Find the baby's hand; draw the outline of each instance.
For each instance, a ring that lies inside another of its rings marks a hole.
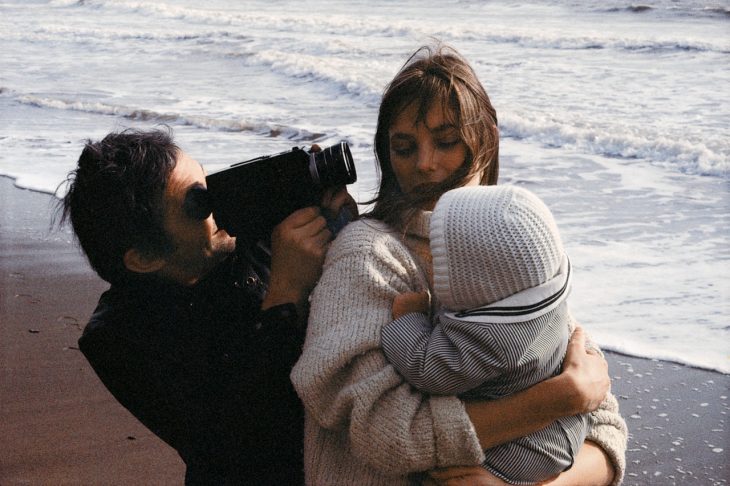
[[[417,312],[423,313],[428,315],[430,312],[430,296],[428,292],[424,291],[422,292],[407,292],[396,296],[393,302],[392,309],[392,316],[394,320],[408,313]]]

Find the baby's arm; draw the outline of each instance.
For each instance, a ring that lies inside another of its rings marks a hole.
[[[384,326],[381,332],[381,344],[386,357],[403,376],[415,387],[429,394],[452,395],[467,391],[497,376],[505,361],[501,348],[489,333],[484,331],[478,324],[459,322],[442,322],[437,318],[432,326],[427,314],[429,306],[427,293],[406,293],[395,297],[393,304],[393,314],[394,320]]]

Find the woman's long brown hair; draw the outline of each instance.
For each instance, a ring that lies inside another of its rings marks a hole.
[[[498,159],[499,137],[496,113],[485,90],[471,67],[459,53],[447,46],[423,46],[411,56],[385,90],[380,107],[375,138],[375,154],[381,181],[377,196],[370,202],[375,204],[368,216],[381,220],[395,228],[404,229],[410,218],[424,203],[435,200],[446,191],[462,186],[476,174],[480,174],[480,184],[492,185],[497,183],[499,166]],[[443,103],[444,113],[453,118],[449,122],[459,128],[460,135],[467,147],[467,156],[462,167],[441,183],[420,186],[410,194],[403,193],[397,181],[390,160],[389,130],[396,117],[414,102],[418,106],[416,123],[423,122],[433,103]]]

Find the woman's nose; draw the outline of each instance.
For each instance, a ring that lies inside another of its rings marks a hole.
[[[436,152],[433,147],[426,146],[419,150],[417,164],[417,170],[424,172],[428,172],[433,171],[436,167]]]

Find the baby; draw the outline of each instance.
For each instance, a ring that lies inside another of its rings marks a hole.
[[[433,259],[433,288],[437,302],[442,308],[431,322],[427,315],[428,306],[421,304],[414,294],[399,295],[394,304],[394,320],[382,329],[382,346],[389,361],[415,387],[430,394],[457,395],[466,398],[495,399],[522,390],[559,373],[573,325],[566,300],[571,284],[571,267],[563,248],[558,230],[550,211],[540,199],[527,190],[512,186],[476,186],[456,189],[443,194],[433,212],[430,228],[430,242]],[[485,451],[483,467],[509,484],[533,484],[550,478],[571,467],[590,426],[589,414],[561,418],[539,431]]]

